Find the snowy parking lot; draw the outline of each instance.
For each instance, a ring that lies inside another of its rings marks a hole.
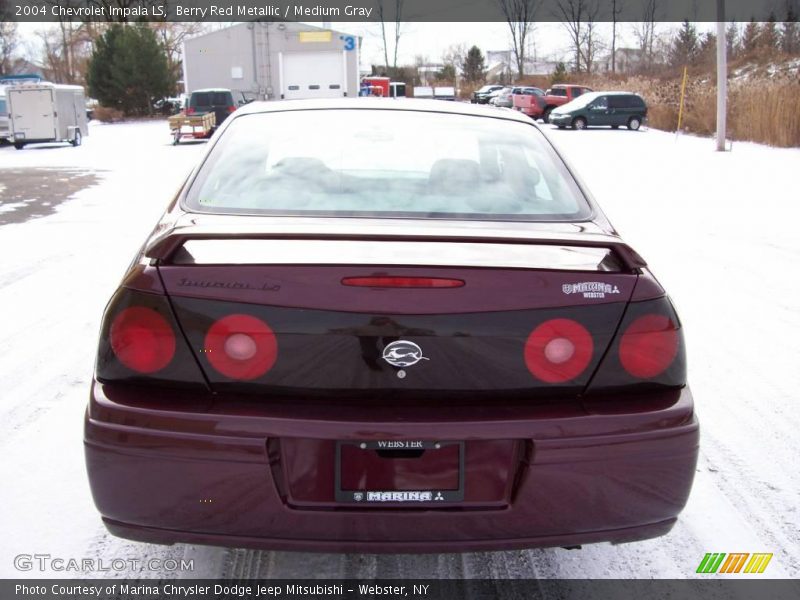
[[[109,125],[93,124],[82,147],[50,146],[0,149],[0,302],[4,312],[0,344],[0,478],[5,483],[1,516],[0,577],[57,577],[65,574],[54,569],[21,571],[15,556],[41,554],[64,558],[122,559],[127,565],[98,575],[153,577],[395,577],[690,578],[706,552],[774,552],[767,574],[771,577],[800,576],[800,469],[796,468],[800,450],[800,334],[800,244],[797,187],[800,152],[739,143],[728,153],[715,153],[712,140],[650,131],[545,129],[587,184],[625,239],[641,253],[670,292],[686,329],[690,381],[701,425],[701,452],[691,499],[672,532],[663,538],[623,546],[595,545],[576,551],[558,549],[442,555],[337,555],[153,546],[120,540],[107,534],[91,501],[83,462],[82,425],[103,308],[137,249],[204,149],[203,143],[172,146],[165,121]],[[166,559],[194,559],[194,570],[181,572],[162,567]]]

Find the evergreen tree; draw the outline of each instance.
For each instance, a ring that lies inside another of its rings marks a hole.
[[[673,41],[670,53],[670,62],[675,66],[681,66],[695,63],[699,50],[699,41],[696,29],[687,19],[682,24],[681,28]]]
[[[769,20],[761,26],[759,35],[757,39],[757,47],[765,53],[769,53],[777,49],[779,45],[779,38],[775,14],[770,12]]]
[[[485,59],[480,49],[476,46],[472,46],[467,53],[462,66],[462,71],[467,82],[474,83],[484,81],[486,72]]]
[[[791,3],[787,3],[787,12],[786,19],[782,24],[780,34],[780,48],[785,54],[794,55],[800,52],[800,24],[797,23],[799,16]]]
[[[739,28],[735,22],[731,22],[727,27],[726,36],[726,45],[727,55],[729,59],[734,59],[740,54],[740,49]]]
[[[698,50],[694,62],[706,65],[714,65],[716,62],[716,53],[717,37],[712,33],[708,32],[702,36],[702,38],[699,43]]]
[[[564,62],[559,61],[556,65],[554,70],[551,76],[550,81],[551,85],[554,84],[561,83],[567,80],[567,68]]]
[[[743,33],[741,46],[742,48],[742,52],[747,56],[753,55],[757,47],[760,34],[760,27],[751,17],[751,21],[746,26]]]
[[[456,69],[455,65],[451,64],[445,64],[436,74],[436,79],[440,81],[451,82],[455,82],[456,76]]]
[[[102,105],[119,109],[128,114],[147,114],[152,112],[153,101],[166,96],[175,83],[171,76],[165,51],[152,30],[145,24],[112,24],[97,41],[88,67],[87,80],[91,96],[97,98]]]

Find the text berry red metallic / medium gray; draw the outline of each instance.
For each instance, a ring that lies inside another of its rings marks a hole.
[[[670,301],[639,255],[621,240],[577,178],[530,119],[512,112],[434,101],[355,100],[257,103],[235,112],[219,130],[203,158],[144,245],[105,311],[85,428],[86,459],[93,498],[109,531],[122,537],[156,543],[184,542],[280,549],[399,552],[478,550],[640,540],[668,532],[688,499],[698,452],[698,427],[687,382],[682,325]]]

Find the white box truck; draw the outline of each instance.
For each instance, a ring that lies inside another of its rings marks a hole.
[[[86,116],[86,103],[83,87],[79,86],[48,83],[31,83],[6,87],[6,97],[11,124],[12,141],[16,149],[21,149],[27,144],[49,142],[67,142],[79,147],[84,136],[88,135],[88,124]]]

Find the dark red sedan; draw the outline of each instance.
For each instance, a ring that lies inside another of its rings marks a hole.
[[[378,552],[464,551],[642,540],[668,532],[688,499],[698,452],[698,427],[688,386],[682,328],[672,304],[640,256],[620,239],[586,190],[536,125],[518,113],[435,101],[350,100],[255,103],[229,117],[139,253],[105,311],[85,428],[87,468],[94,499],[108,529],[117,536],[156,543],[182,542],[278,549]]]

